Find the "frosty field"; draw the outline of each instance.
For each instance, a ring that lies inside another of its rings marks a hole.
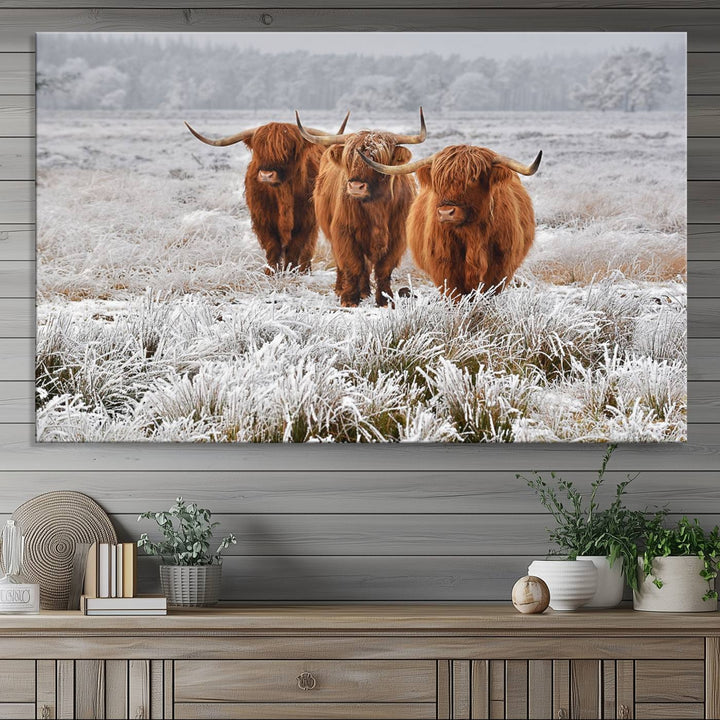
[[[263,274],[264,256],[252,232],[243,196],[243,179],[250,152],[241,144],[226,148],[207,148],[186,132],[183,119],[210,136],[227,135],[270,120],[291,121],[291,112],[257,113],[202,111],[183,113],[42,111],[38,119],[37,435],[40,441],[350,442],[401,441],[501,442],[506,441],[674,441],[686,439],[686,174],[684,117],[673,113],[449,113],[439,117],[427,114],[428,141],[411,149],[418,158],[451,144],[476,143],[529,163],[541,148],[545,156],[537,176],[522,179],[534,202],[538,226],[536,244],[513,284],[498,296],[479,295],[456,304],[443,297],[406,257],[393,276],[393,287],[411,289],[393,308],[377,309],[370,298],[354,309],[341,308],[335,295],[332,256],[322,237],[311,274]],[[350,117],[349,131],[369,126],[409,133],[417,127],[416,113]],[[334,131],[344,113],[302,111],[306,124]]]

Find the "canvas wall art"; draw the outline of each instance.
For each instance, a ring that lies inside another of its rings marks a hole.
[[[37,280],[36,429],[40,442],[579,442],[661,442],[686,440],[686,42],[684,33],[429,33],[47,34],[37,37]]]

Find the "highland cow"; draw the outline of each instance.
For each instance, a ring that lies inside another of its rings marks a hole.
[[[294,124],[272,122],[231,136],[215,140],[207,139],[185,123],[192,134],[206,144],[222,147],[243,141],[253,154],[245,176],[245,196],[251,219],[253,229],[266,256],[267,273],[290,268],[297,268],[302,272],[309,272],[317,241],[318,227],[312,200],[312,196],[323,148],[304,139]],[[340,134],[344,131],[349,112],[340,127]],[[313,130],[319,136],[325,135],[322,130]]]
[[[392,297],[391,277],[406,249],[406,218],[416,191],[415,181],[409,177],[390,178],[367,167],[361,160],[361,152],[388,165],[405,164],[411,157],[411,152],[402,145],[421,143],[426,139],[426,127],[421,107],[420,111],[421,129],[418,135],[405,135],[388,132],[364,130],[355,133],[330,136],[317,136],[303,128],[296,113],[298,126],[303,137],[311,142],[330,147],[321,160],[314,195],[316,213],[321,229],[330,243],[337,268],[335,289],[343,306],[353,307],[370,294],[370,272],[374,271],[376,288],[375,299],[378,306],[386,306]]]
[[[370,156],[363,155],[363,160],[374,170],[393,176],[403,177],[412,172],[417,172],[420,190],[408,214],[407,225],[408,241],[416,264],[427,273],[436,285],[450,295],[465,295],[479,289],[499,291],[510,281],[532,246],[535,232],[535,221],[532,203],[517,174],[533,175],[538,169],[542,156],[541,150],[532,165],[526,166],[485,148],[465,145],[447,147],[431,156],[403,165],[383,165]]]

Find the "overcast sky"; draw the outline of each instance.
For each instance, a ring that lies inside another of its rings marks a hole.
[[[429,51],[444,55],[458,54],[465,58],[490,57],[501,59],[519,55],[529,57],[546,54],[614,51],[632,46],[656,50],[668,45],[685,47],[686,33],[615,33],[609,32],[565,33],[438,33],[405,32],[401,33],[361,32],[355,33],[249,32],[245,33],[143,33],[143,35],[172,39],[181,35],[194,42],[254,47],[264,52],[279,52],[293,50],[305,50],[312,53],[349,53],[410,55]]]

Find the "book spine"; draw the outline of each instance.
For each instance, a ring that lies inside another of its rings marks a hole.
[[[132,598],[137,594],[137,545],[134,543],[125,543],[123,550],[123,597]]]
[[[123,563],[124,545],[121,543],[116,546],[117,561],[116,566],[116,576],[117,588],[116,597],[120,598],[124,597],[124,589],[123,584],[124,572]]]
[[[117,546],[111,544],[109,549],[110,557],[109,577],[110,585],[110,597],[115,598],[117,597]]]
[[[102,598],[106,598],[110,597],[110,543],[101,543],[99,546],[99,564],[98,579],[99,591],[98,596]]]

